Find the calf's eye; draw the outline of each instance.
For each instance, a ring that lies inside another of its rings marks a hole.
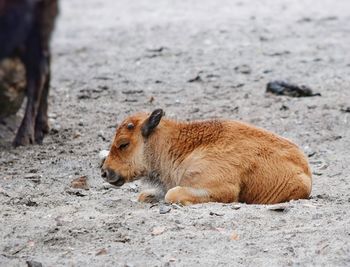
[[[126,149],[129,145],[130,144],[128,141],[127,143],[123,143],[119,145],[119,149],[121,150]]]
[[[134,124],[132,123],[128,123],[127,125],[127,129],[132,130],[130,129],[134,129]]]

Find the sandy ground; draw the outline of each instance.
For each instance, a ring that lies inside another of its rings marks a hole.
[[[350,113],[341,110],[350,106],[350,5],[348,0],[293,1],[262,0],[251,1],[229,0],[214,1],[206,0],[144,0],[136,1],[118,0],[61,0],[61,12],[53,42],[53,77],[50,101],[50,121],[52,130],[42,146],[37,145],[15,149],[10,145],[15,129],[13,118],[0,125],[0,266],[26,266],[27,259],[40,262],[45,266],[255,266],[350,266]],[[115,127],[126,115],[139,110],[150,111],[161,106],[170,117],[180,119],[227,118],[243,120],[276,132],[295,141],[308,155],[314,173],[312,199],[287,203],[284,212],[272,211],[269,206],[259,205],[209,203],[187,207],[172,206],[169,213],[160,214],[160,205],[143,204],[136,201],[140,187],[138,183],[128,184],[118,189],[108,187],[100,177],[97,153],[103,149],[108,149]],[[266,83],[275,79],[285,79],[310,86],[323,96],[306,98],[294,98],[265,94]],[[86,175],[89,185],[89,191],[70,188],[71,180]],[[201,81],[187,82],[198,75]]]

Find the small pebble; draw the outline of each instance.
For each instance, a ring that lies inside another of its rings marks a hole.
[[[89,188],[89,186],[87,182],[87,178],[86,176],[82,176],[78,178],[75,178],[75,179],[71,181],[71,187],[77,189],[81,189],[88,190]]]
[[[160,205],[159,209],[159,213],[161,214],[165,214],[170,212],[171,211],[171,207],[167,205]]]
[[[289,211],[292,208],[288,205],[284,204],[278,204],[276,205],[270,205],[272,206],[268,207],[268,211],[269,210],[277,212],[281,212],[285,213]]]
[[[154,227],[152,231],[152,235],[158,235],[162,234],[165,230],[166,228],[162,226],[158,227]]]
[[[232,232],[230,236],[230,239],[233,240],[239,240],[239,236],[236,232]]]
[[[104,141],[106,141],[106,139],[104,135],[104,132],[103,131],[99,131],[98,136],[99,137]]]
[[[101,249],[95,254],[96,256],[105,255],[108,253],[107,249],[103,248]]]
[[[26,261],[28,267],[42,267],[43,266],[42,263],[35,261]]]
[[[58,124],[56,123],[52,125],[51,128],[51,132],[55,134],[56,133],[57,133],[61,130],[61,126]]]
[[[250,66],[249,66],[245,64],[239,66],[237,66],[233,69],[238,73],[247,74],[250,74],[252,72]]]
[[[209,212],[209,215],[214,216],[214,215],[217,216],[224,216],[224,214],[223,213]]]

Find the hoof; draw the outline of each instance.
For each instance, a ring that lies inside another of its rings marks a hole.
[[[36,143],[41,145],[43,142],[44,137],[49,131],[49,127],[47,121],[42,122],[38,122],[37,120],[35,128],[35,141]]]
[[[138,195],[138,200],[139,202],[152,203],[158,202],[158,199],[155,194],[151,194],[147,192],[141,192],[139,196]]]
[[[19,131],[16,136],[13,142],[13,146],[15,147],[28,145],[30,144],[34,144],[34,134],[29,131]]]

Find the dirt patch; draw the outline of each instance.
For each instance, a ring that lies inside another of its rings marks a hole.
[[[350,4],[346,1],[292,1],[277,2],[270,0],[243,2],[238,0],[210,1],[153,1],[99,0],[79,1],[61,0],[61,12],[53,44],[53,79],[50,100],[50,135],[44,140],[44,145],[13,149],[10,144],[21,115],[0,125],[0,266],[26,266],[26,261],[39,262],[46,266],[223,266],[232,265],[265,266],[307,265],[345,266],[350,264],[350,155],[350,114],[347,110],[350,97],[349,14]],[[276,207],[257,205],[211,203],[186,207],[137,203],[139,183],[128,184],[118,189],[105,185],[100,177],[98,153],[109,146],[116,125],[127,115],[135,111],[148,110],[164,108],[168,116],[179,119],[227,118],[243,120],[271,130],[291,139],[300,145],[309,156],[314,178],[311,200],[296,201]],[[266,83],[274,80],[287,80],[310,86],[322,96],[306,98],[297,98],[265,94]],[[71,181],[85,176],[89,187],[71,188]]]

